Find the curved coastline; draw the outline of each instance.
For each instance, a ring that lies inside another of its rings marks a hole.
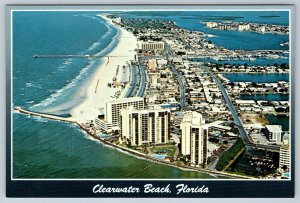
[[[93,77],[105,63],[105,57],[113,51],[116,47],[118,43],[118,39],[120,34],[120,30],[112,24],[108,23],[106,19],[103,19],[105,27],[108,27],[108,30],[115,30],[116,32],[112,37],[108,45],[98,52],[93,55],[97,57],[104,55],[104,58],[98,58],[99,61],[95,61],[91,60],[91,62],[83,66],[77,76],[70,80],[70,82],[63,86],[45,99],[38,103],[33,105],[34,106],[29,107],[30,110],[35,111],[51,114],[61,115],[62,114],[68,114],[74,109],[78,106],[83,103],[86,98],[88,88],[91,84],[92,80],[86,80],[82,82],[78,85],[77,82],[81,80],[81,76],[89,72],[90,78],[94,78]],[[52,100],[56,101],[56,99],[62,95],[61,92],[74,89],[75,84],[79,87],[70,97],[68,100],[65,100],[54,105],[51,105]],[[96,41],[86,49],[89,50],[96,45],[94,44],[100,43],[104,36],[105,36],[109,33],[106,33],[99,38],[101,39]],[[48,107],[47,100],[51,101]],[[83,54],[83,52],[79,54]]]
[[[206,169],[199,168],[197,169],[193,167],[189,166],[179,166],[170,162],[169,162],[151,157],[134,150],[117,145],[109,142],[101,138],[87,129],[81,124],[76,122],[77,125],[88,134],[91,138],[95,139],[103,144],[107,146],[110,146],[114,148],[123,153],[128,153],[133,156],[137,158],[141,158],[146,160],[149,161],[169,166],[182,170],[186,171],[190,171],[208,174],[208,175],[213,176],[222,176],[237,179],[256,179],[253,177],[245,176],[241,175],[228,173],[219,171],[214,171]],[[208,179],[203,179],[206,180],[210,180]]]
[[[87,87],[85,91],[86,98],[82,102],[71,109],[70,113],[75,120],[83,122],[88,120],[92,120],[97,117],[99,113],[103,112],[104,108],[106,102],[112,100],[117,92],[122,90],[121,87],[113,88],[108,88],[107,84],[112,82],[112,80],[117,72],[117,68],[127,64],[127,62],[134,59],[135,53],[134,51],[137,45],[137,40],[135,36],[131,33],[124,29],[116,26],[112,23],[110,19],[106,18],[105,15],[96,15],[102,18],[109,24],[119,31],[114,40],[118,40],[117,44],[107,55],[103,57],[103,63],[100,65],[87,83]]]

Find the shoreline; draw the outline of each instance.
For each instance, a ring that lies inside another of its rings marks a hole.
[[[199,169],[189,166],[179,166],[163,160],[156,159],[152,157],[146,155],[134,150],[111,143],[101,138],[87,130],[83,125],[76,122],[77,125],[83,130],[92,138],[97,140],[103,144],[108,145],[118,150],[123,153],[125,152],[128,153],[136,158],[140,158],[145,159],[145,160],[172,167],[185,171],[191,171],[195,172],[202,173],[212,176],[223,176],[235,179],[244,179],[242,180],[251,179],[258,179],[254,177],[253,177],[235,174],[225,173],[227,172],[216,171],[212,171],[207,169],[197,168]],[[203,179],[198,179],[201,180],[212,180],[209,178],[205,178]],[[214,178],[220,180],[225,180],[227,179],[219,178]]]
[[[20,107],[14,107],[14,110],[22,114],[27,115],[33,116],[59,121],[72,123],[76,125],[82,130],[87,133],[87,134],[90,138],[95,139],[106,146],[110,146],[119,151],[122,153],[128,153],[134,157],[137,158],[141,158],[151,162],[153,162],[176,168],[185,171],[190,171],[208,174],[208,175],[213,176],[222,176],[230,178],[229,180],[248,180],[246,179],[253,180],[260,180],[259,178],[251,177],[252,176],[241,175],[230,173],[218,171],[213,171],[208,169],[196,168],[189,166],[179,166],[167,161],[156,159],[147,155],[134,150],[111,143],[101,138],[95,134],[91,132],[88,128],[84,127],[84,125],[77,121],[71,118],[64,118],[57,116],[50,115],[42,113],[34,112],[23,109]],[[208,178],[203,178],[205,179],[198,179],[201,180],[212,180]],[[216,178],[216,180],[220,180],[220,178]],[[226,179],[222,179],[221,177],[221,180],[228,180]],[[195,179],[190,179],[193,180]]]
[[[126,65],[130,61],[134,59],[135,55],[135,50],[137,46],[137,40],[134,35],[123,28],[118,27],[113,24],[112,20],[107,18],[105,15],[102,14],[97,16],[102,18],[109,24],[118,30],[117,38],[112,40],[118,40],[118,42],[114,48],[103,58],[103,63],[97,67],[94,73],[86,84],[86,87],[81,87],[85,93],[86,97],[80,103],[73,107],[70,111],[71,117],[77,121],[82,122],[95,119],[98,115],[104,111],[105,103],[114,99],[118,91],[125,90],[120,87],[108,87],[108,83],[111,83],[113,78],[116,76],[117,68]]]

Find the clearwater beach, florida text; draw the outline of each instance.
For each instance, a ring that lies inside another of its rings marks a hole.
[[[98,184],[93,187],[93,192],[94,194],[107,193],[139,193],[141,192],[141,188],[132,186],[126,187],[106,187],[103,185]],[[200,186],[196,186],[190,187],[189,185],[185,184],[178,184],[175,187],[176,189],[175,193],[178,195],[184,193],[209,193],[209,188],[204,185]],[[152,184],[145,184],[143,188],[143,192],[146,194],[150,193],[174,193],[171,189],[171,185],[169,184],[163,187],[157,187]]]

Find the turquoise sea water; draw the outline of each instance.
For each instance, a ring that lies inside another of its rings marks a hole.
[[[111,26],[107,25],[102,19],[96,16],[99,12],[13,12],[13,105],[18,106],[35,111],[48,112],[56,114],[68,114],[70,109],[85,97],[78,91],[85,83],[101,62],[101,59],[91,61],[87,59],[33,59],[33,54],[107,54],[117,43],[117,30]],[[216,178],[205,174],[185,171],[136,158],[120,152],[115,149],[107,147],[96,141],[89,139],[87,135],[76,126],[60,122],[51,121],[35,117],[28,117],[14,112],[13,117],[13,178],[197,178]],[[190,16],[202,16],[202,12],[181,12],[164,15],[151,12],[143,15],[150,18],[167,18],[175,21],[178,25],[192,30],[203,29],[198,19],[188,20],[183,17]],[[264,47],[258,43],[258,49],[277,49],[279,41],[284,40],[284,36],[268,35],[264,36],[242,33],[235,33],[232,39],[252,39],[255,35],[258,39],[267,37],[274,41]],[[214,42],[222,46],[230,38],[230,34],[220,32]],[[287,23],[286,13],[279,13],[280,17],[272,21],[282,24]],[[256,45],[236,41],[244,48],[254,49]],[[248,19],[267,21],[273,20],[254,17],[248,12]],[[141,17],[140,13],[124,13],[123,16],[129,16]],[[211,15],[221,16],[227,14],[223,12],[211,13]],[[236,47],[229,42],[226,48],[232,48]]]

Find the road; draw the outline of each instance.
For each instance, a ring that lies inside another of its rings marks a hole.
[[[171,70],[176,77],[180,87],[180,103],[182,108],[184,109],[186,106],[186,98],[185,94],[186,90],[185,87],[185,83],[182,77],[182,76],[177,70],[174,65],[175,64],[168,64],[171,66]],[[172,50],[169,46],[167,42],[164,40],[163,40],[165,43],[165,50],[164,54],[168,61],[170,61],[170,56],[174,55]]]
[[[144,58],[139,57],[139,64],[141,75],[141,81],[139,86],[139,90],[137,94],[137,96],[142,97],[143,97],[147,86],[148,81],[147,80],[147,74],[145,66]]]
[[[138,69],[136,65],[134,65],[133,64],[132,69],[131,84],[127,93],[125,96],[126,98],[129,97],[133,97],[135,94],[137,90],[139,81]]]
[[[231,113],[234,120],[234,122],[238,128],[241,138],[243,139],[245,144],[250,144],[251,142],[246,131],[245,130],[242,122],[238,115],[238,114],[235,108],[228,95],[226,90],[223,85],[220,81],[211,71],[206,68],[204,68],[205,71],[210,74],[210,75],[216,83],[221,91],[225,100],[226,103]]]
[[[186,104],[186,98],[185,94],[186,90],[185,88],[185,84],[184,80],[183,80],[181,75],[176,69],[174,65],[173,66],[172,64],[171,69],[173,73],[176,77],[180,87],[180,103],[182,108],[185,108]]]
[[[131,86],[130,86],[128,91],[125,97],[132,97],[136,95],[136,96],[143,97],[145,93],[147,85],[147,74],[145,65],[144,61],[148,59],[147,57],[139,57],[138,61],[139,63],[137,67],[137,65],[133,65],[132,68]],[[138,67],[139,65],[139,69]]]
[[[206,72],[210,74],[210,75],[214,80],[220,89],[225,100],[234,120],[234,122],[238,128],[240,135],[244,142],[246,146],[252,147],[255,148],[263,149],[271,151],[277,151],[277,153],[280,149],[280,147],[279,146],[269,145],[255,144],[251,142],[251,140],[248,135],[244,128],[244,126],[231,100],[228,95],[226,90],[221,82],[211,71],[206,68],[203,68]]]

